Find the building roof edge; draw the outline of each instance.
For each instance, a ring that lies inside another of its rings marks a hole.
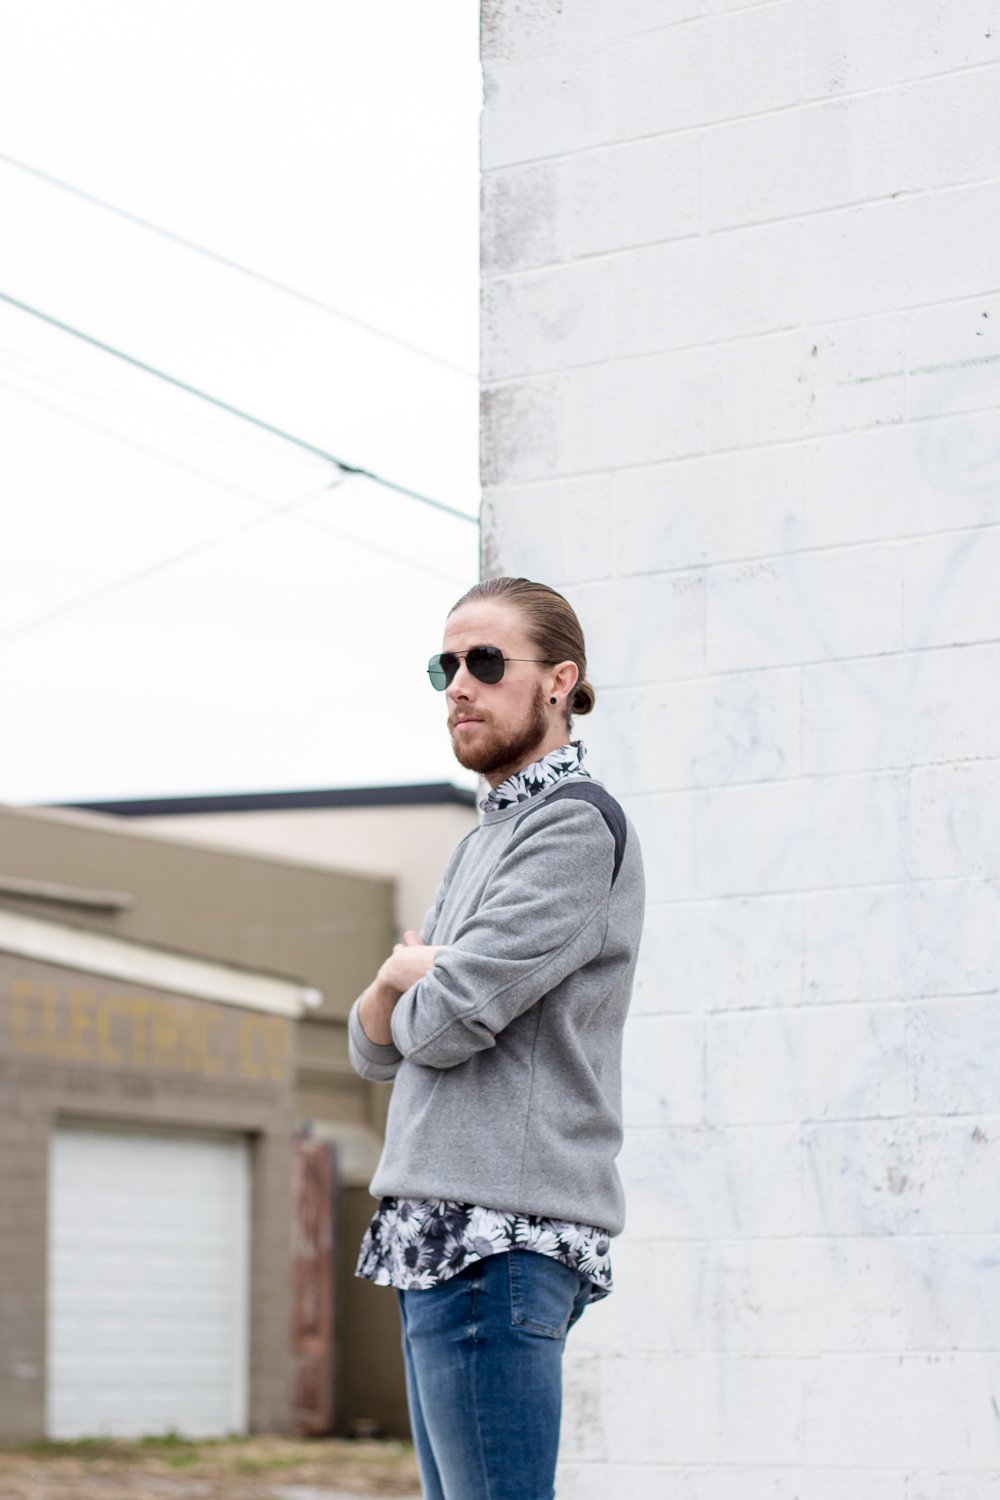
[[[476,807],[476,792],[451,783],[422,783],[409,785],[225,793],[144,798],[34,803],[37,809],[79,810],[123,818],[158,817],[236,812],[432,805],[455,805],[471,808]]]

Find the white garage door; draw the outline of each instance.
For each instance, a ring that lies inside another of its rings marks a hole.
[[[248,1169],[246,1140],[166,1132],[86,1128],[60,1128],[53,1136],[50,1164],[47,1353],[47,1432],[52,1439],[92,1435],[137,1436],[174,1430],[190,1436],[210,1436],[246,1430],[248,1209]]]

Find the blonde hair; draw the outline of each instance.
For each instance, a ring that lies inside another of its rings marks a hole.
[[[567,714],[588,714],[595,706],[596,692],[586,676],[586,652],[582,628],[574,609],[561,594],[547,586],[521,577],[497,577],[483,580],[472,587],[452,606],[449,615],[466,604],[480,600],[501,600],[515,605],[522,613],[530,635],[542,658],[556,662],[572,660],[578,668],[579,678],[567,702]]]

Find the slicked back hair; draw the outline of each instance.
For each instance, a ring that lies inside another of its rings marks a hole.
[[[547,586],[524,578],[504,576],[482,580],[471,588],[452,606],[449,615],[465,605],[481,600],[497,600],[510,603],[519,610],[541,658],[555,662],[573,660],[579,672],[578,681],[567,702],[567,715],[588,713],[594,708],[596,693],[586,674],[586,655],[583,631],[574,609],[561,594]]]

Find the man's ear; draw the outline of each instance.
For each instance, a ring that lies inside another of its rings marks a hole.
[[[575,662],[570,660],[562,662],[558,665],[552,677],[553,685],[552,692],[560,698],[568,701],[579,678],[579,670]]]

